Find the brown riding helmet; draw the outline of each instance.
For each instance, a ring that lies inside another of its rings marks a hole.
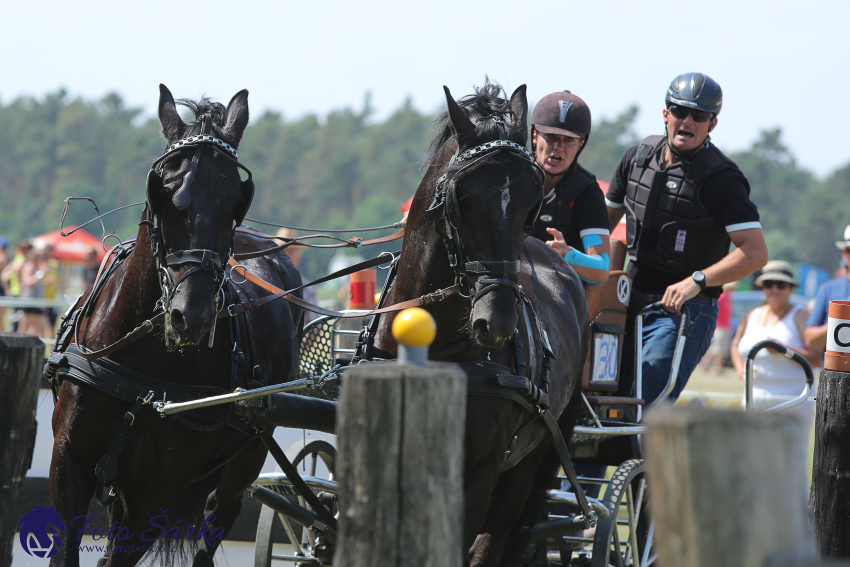
[[[553,93],[540,100],[534,109],[531,120],[533,126],[538,132],[567,136],[577,138],[587,138],[591,132],[591,113],[587,104],[579,97],[566,90],[561,92]]]

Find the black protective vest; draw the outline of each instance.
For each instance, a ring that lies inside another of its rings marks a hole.
[[[640,265],[650,266],[684,279],[695,271],[704,269],[716,263],[728,254],[731,241],[725,228],[700,202],[700,192],[706,178],[719,171],[738,167],[711,143],[699,152],[683,167],[665,171],[660,168],[656,156],[666,145],[666,136],[649,136],[641,142],[631,166],[626,189],[627,239],[630,257],[639,261]]]
[[[585,191],[596,183],[596,177],[577,162],[572,169],[558,184],[554,189],[555,195],[552,200],[545,200],[531,235],[545,242],[553,238],[545,229],[554,228],[562,232],[568,245],[584,252],[584,247],[579,236],[579,232],[571,223],[571,210],[569,204],[574,201]]]

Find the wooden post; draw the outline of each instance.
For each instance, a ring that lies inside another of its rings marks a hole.
[[[803,444],[802,423],[792,416],[766,413],[749,413],[686,407],[662,407],[652,412],[647,419],[648,430],[644,438],[650,494],[650,508],[655,520],[655,542],[660,567],[717,567],[743,567],[762,566],[769,557],[779,554],[798,559],[814,558],[812,529],[806,509],[805,448]]]
[[[817,550],[820,557],[837,557],[850,558],[850,374],[831,370],[823,370],[818,385],[811,495],[810,504],[814,519]]]
[[[355,366],[345,373],[338,422],[340,462],[337,472],[340,483],[340,539],[334,565],[345,567],[460,567],[462,563],[462,527],[463,505],[462,476],[466,402],[466,376],[457,366],[448,364],[416,365],[390,362]]]
[[[0,337],[0,566],[5,567],[11,565],[15,534],[19,522],[18,509],[24,478],[31,464],[36,432],[35,418],[41,374],[44,361],[44,343],[35,335],[3,333]]]

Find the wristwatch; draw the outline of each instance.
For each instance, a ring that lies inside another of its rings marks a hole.
[[[694,282],[698,285],[701,291],[705,291],[707,287],[706,282],[706,278],[704,273],[700,271],[697,271],[692,274],[692,278]]]

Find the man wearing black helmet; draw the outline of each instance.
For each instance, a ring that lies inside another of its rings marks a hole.
[[[626,214],[629,266],[633,281],[630,326],[636,313],[643,305],[661,301],[668,312],[648,314],[644,319],[642,356],[643,398],[649,403],[663,392],[669,376],[682,309],[687,309],[691,321],[676,383],[670,398],[676,399],[709,345],[717,320],[717,301],[723,284],[743,279],[765,265],[768,256],[757,209],[749,197],[749,183],[737,166],[710,142],[709,133],[716,127],[722,104],[722,91],[715,81],[700,72],[677,76],[668,88],[663,116],[666,127],[666,135],[649,137],[627,151],[620,160],[606,196],[610,229]],[[632,376],[632,356],[623,355],[623,378]],[[621,393],[633,392],[633,384],[621,382]]]
[[[581,98],[567,91],[547,95],[536,106],[532,115],[532,142],[537,161],[546,174],[544,184],[544,201],[532,235],[545,242],[565,258],[588,285],[599,286],[606,282],[609,259],[609,234],[607,212],[603,195],[594,175],[578,164],[578,157],[586,145],[591,131],[591,114],[588,106]]]

